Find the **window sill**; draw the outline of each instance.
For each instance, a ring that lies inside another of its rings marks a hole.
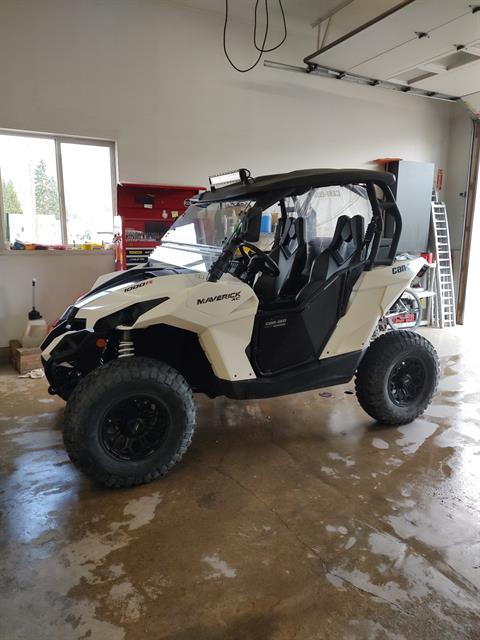
[[[112,249],[84,250],[74,249],[68,249],[64,250],[0,250],[0,256],[17,256],[21,255],[26,256],[38,255],[42,256],[49,255],[66,255],[64,256],[73,255],[84,255],[88,256],[97,255],[114,255],[114,250]]]

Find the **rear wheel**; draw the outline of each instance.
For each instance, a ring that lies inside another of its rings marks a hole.
[[[382,423],[396,425],[408,423],[423,413],[429,404],[436,390],[439,374],[439,366],[438,357],[434,348],[424,337],[410,331],[400,331],[385,334],[376,339],[369,347],[358,369],[356,377],[356,391],[358,400],[363,409],[372,417]]]
[[[67,402],[63,433],[66,448],[72,462],[84,473],[98,483],[111,487],[126,487],[148,482],[166,474],[182,457],[191,442],[195,426],[195,407],[191,390],[184,378],[170,366],[152,359],[140,357],[129,357],[113,361],[93,371],[78,383]]]

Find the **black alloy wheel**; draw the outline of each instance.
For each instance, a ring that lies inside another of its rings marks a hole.
[[[390,374],[388,384],[388,389],[391,400],[398,406],[407,406],[415,402],[421,395],[425,386],[426,376],[426,368],[423,362],[419,358],[413,357],[408,357],[402,359],[394,365]]]
[[[356,392],[359,403],[372,418],[385,425],[396,425],[407,424],[422,414],[430,403],[436,391],[439,377],[439,363],[437,354],[431,343],[424,337],[412,331],[403,330],[388,332],[378,337],[371,343],[361,361],[356,374]]]
[[[191,442],[196,423],[196,414],[192,391],[187,382],[179,372],[166,363],[142,356],[114,359],[95,369],[79,381],[68,400],[65,411],[63,429],[64,442],[69,456],[74,465],[97,483],[110,487],[129,487],[148,482],[165,475],[181,460]]]
[[[154,398],[144,395],[136,395],[119,402],[109,409],[103,419],[100,433],[101,443],[108,453],[117,459],[135,461],[144,460],[153,454],[160,447],[168,432],[171,422],[171,418],[167,407]]]

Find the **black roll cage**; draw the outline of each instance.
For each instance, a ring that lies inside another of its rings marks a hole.
[[[368,197],[372,210],[373,235],[366,248],[368,252],[366,260],[366,269],[370,269],[375,265],[390,265],[395,259],[402,228],[402,218],[389,185],[379,182],[367,181],[365,184]],[[256,201],[256,206],[246,212],[246,218],[258,214],[258,209],[265,210],[276,203],[280,202],[281,217],[284,224],[288,216],[284,198],[301,195],[307,190],[302,191],[294,193],[287,191],[265,194]],[[391,216],[393,223],[393,229],[389,244],[384,245],[384,249],[379,256],[380,243],[382,239],[386,223],[386,216]],[[378,198],[376,188],[381,189],[382,197]],[[330,186],[349,186],[331,184]],[[241,233],[238,239],[242,242]]]
[[[392,174],[385,172],[356,169],[314,169],[252,178],[246,183],[237,183],[211,191],[206,191],[191,201],[201,206],[216,202],[243,200],[254,201],[255,205],[246,212],[242,228],[237,230],[225,244],[221,255],[210,269],[208,280],[217,281],[228,267],[237,247],[249,238],[249,225],[254,219],[271,206],[279,201],[283,225],[287,217],[285,198],[299,196],[314,188],[336,186],[347,187],[360,186],[366,190],[372,211],[372,219],[365,234],[364,245],[364,269],[368,270],[377,265],[391,265],[395,258],[402,229],[402,219],[390,186],[396,180]],[[276,234],[276,241],[280,234]],[[387,228],[389,236],[385,233]],[[379,190],[381,195],[376,195]]]

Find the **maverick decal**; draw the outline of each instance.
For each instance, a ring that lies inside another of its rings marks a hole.
[[[131,286],[130,286],[124,289],[124,293],[140,288],[153,283],[153,280],[147,280]]]
[[[407,271],[407,265],[400,265],[402,266],[393,267],[392,270],[392,274],[395,274],[393,275]]]
[[[238,301],[242,292],[238,291],[237,292],[233,292],[226,294],[221,294],[214,296],[210,296],[205,298],[201,298],[197,299],[197,305],[208,303],[221,301],[225,300],[234,301]]]

